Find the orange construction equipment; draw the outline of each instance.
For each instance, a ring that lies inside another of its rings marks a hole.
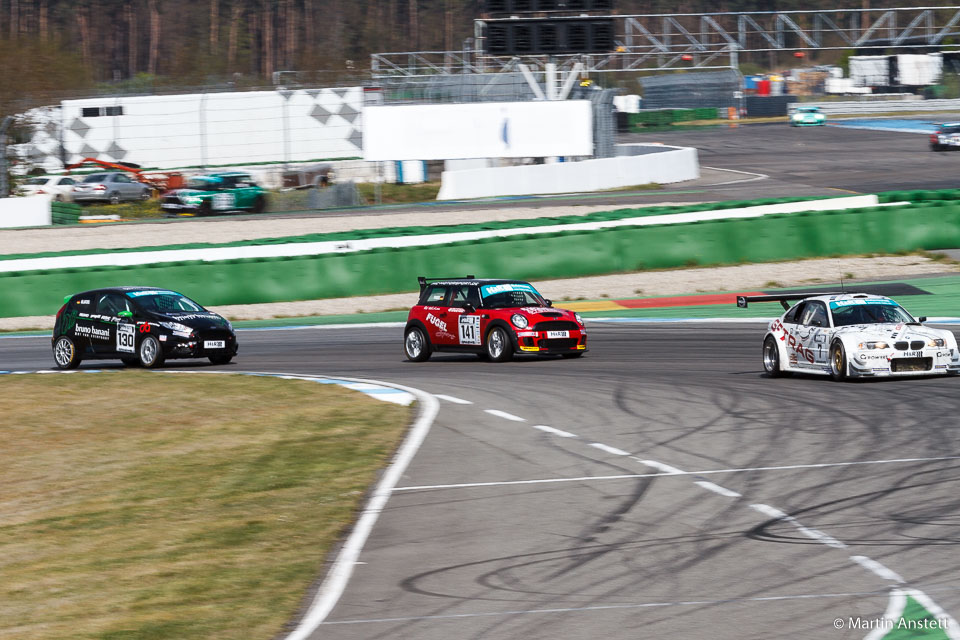
[[[81,161],[65,166],[66,173],[70,174],[72,170],[88,164],[94,164],[106,169],[130,172],[139,182],[150,185],[157,193],[181,187],[184,183],[182,174],[176,172],[160,174],[145,174],[137,164],[105,161],[94,158],[88,157]]]

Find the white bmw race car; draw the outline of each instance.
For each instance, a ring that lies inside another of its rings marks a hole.
[[[788,311],[770,323],[763,340],[763,366],[767,373],[775,377],[790,372],[830,375],[835,380],[857,377],[957,374],[960,370],[960,354],[955,336],[951,331],[931,328],[922,324],[927,318],[915,319],[897,303],[887,297],[864,294],[836,293],[818,294],[798,293],[781,295],[741,296],[737,298],[737,307],[746,308],[750,302],[779,302]],[[787,305],[791,300],[800,300],[793,307]]]

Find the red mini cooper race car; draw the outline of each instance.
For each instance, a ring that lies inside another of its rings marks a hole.
[[[581,357],[586,350],[587,332],[578,313],[552,308],[552,302],[543,298],[530,283],[514,280],[476,279],[473,275],[465,278],[441,279],[418,278],[421,298],[409,313],[404,335],[404,350],[407,357],[414,362],[426,361],[434,351],[475,353],[496,362],[508,361],[515,353],[558,354],[567,358]]]

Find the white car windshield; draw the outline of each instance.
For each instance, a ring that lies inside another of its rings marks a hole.
[[[852,325],[894,323],[894,324],[915,322],[912,316],[896,303],[884,301],[880,302],[871,301],[865,304],[845,304],[841,302],[831,302],[831,308],[835,327]]]

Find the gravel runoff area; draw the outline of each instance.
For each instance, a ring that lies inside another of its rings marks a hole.
[[[750,264],[724,267],[653,271],[534,282],[543,295],[560,303],[565,300],[608,298],[613,299],[690,294],[705,292],[752,290],[836,283],[842,276],[846,282],[871,281],[947,273],[960,273],[960,264],[950,261],[940,261],[917,255],[899,256],[817,259],[777,263]],[[409,309],[416,301],[416,289],[408,293],[374,296],[247,305],[215,306],[211,309],[233,320],[244,320],[365,313]],[[52,329],[54,316],[35,316],[19,318],[0,318],[0,330]]]

